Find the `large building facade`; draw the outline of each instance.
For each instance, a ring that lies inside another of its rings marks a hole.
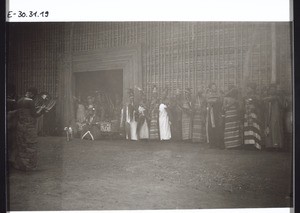
[[[260,89],[272,83],[277,83],[281,89],[291,93],[292,89],[292,54],[291,23],[214,22],[113,22],[96,23],[10,23],[8,27],[7,82],[12,83],[16,86],[18,96],[22,95],[28,87],[33,86],[37,87],[39,91],[47,91],[54,96],[58,97],[57,114],[58,121],[63,125],[69,122],[72,117],[72,98],[76,93],[78,86],[76,78],[79,73],[118,70],[122,72],[123,101],[126,97],[126,88],[142,87],[149,97],[153,86],[156,84],[160,93],[166,87],[172,96],[177,89],[191,88],[194,93],[207,87],[210,83],[215,82],[220,90],[226,91],[229,85],[234,85],[243,88],[247,82],[255,82]]]

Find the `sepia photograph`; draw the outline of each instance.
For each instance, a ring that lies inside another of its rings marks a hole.
[[[6,83],[7,159],[8,211],[111,210],[149,210],[255,208],[293,208],[293,46],[291,22],[161,21],[124,21],[120,22],[46,22],[7,23]]]

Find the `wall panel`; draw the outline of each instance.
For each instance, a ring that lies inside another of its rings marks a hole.
[[[138,45],[142,45],[142,61],[141,72],[143,77],[142,85],[149,96],[153,83],[157,85],[160,91],[168,87],[173,95],[176,88],[183,89],[190,87],[195,92],[215,81],[220,89],[226,90],[229,84],[243,85],[243,76],[249,76],[246,81],[255,81],[261,87],[270,84],[272,64],[271,24],[267,23],[190,22],[122,22],[112,23],[106,22],[104,23],[74,23],[72,41],[67,37],[70,33],[69,23],[10,23],[9,26],[8,81],[16,83],[18,95],[22,95],[28,86],[37,86],[40,90],[46,90],[57,97],[58,93],[59,71],[57,67],[57,62],[61,54],[66,52],[67,48],[71,48],[71,52],[85,51]],[[276,39],[277,43],[276,58],[277,81],[283,89],[290,89],[291,79],[291,54],[290,23],[276,23]]]

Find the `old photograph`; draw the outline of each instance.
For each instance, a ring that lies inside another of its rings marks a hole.
[[[10,211],[113,210],[204,209],[235,208],[254,208],[293,207],[293,57],[292,26],[290,22],[105,22],[7,23],[6,101],[7,129],[8,207]]]

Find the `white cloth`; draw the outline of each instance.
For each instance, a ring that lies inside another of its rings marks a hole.
[[[141,125],[139,133],[139,138],[142,139],[149,139],[149,130],[148,125],[146,119],[142,125]],[[144,107],[140,106],[139,105],[138,112],[143,115],[144,115],[145,109]]]
[[[146,119],[140,129],[139,135],[140,139],[149,139],[149,130],[148,125],[146,121]]]
[[[169,118],[168,114],[166,110],[167,106],[164,104],[160,104],[159,109],[159,120],[160,138],[162,140],[170,140],[171,138],[171,131],[170,127]]]
[[[130,127],[130,132],[131,138],[129,139],[134,140],[138,140],[137,133],[137,123],[135,119],[135,112],[133,112],[133,118],[131,121],[130,119],[128,105],[126,108],[126,122],[129,123]],[[126,137],[128,140],[128,135]]]

